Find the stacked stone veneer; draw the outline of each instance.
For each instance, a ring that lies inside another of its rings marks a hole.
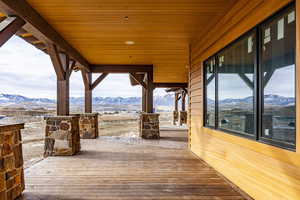
[[[158,139],[160,138],[159,123],[159,114],[151,113],[142,113],[140,116],[140,122],[139,126],[140,132],[140,137],[144,138],[145,139]]]
[[[83,114],[80,114],[79,125],[80,137],[83,139],[96,139],[98,136],[98,113],[87,113]]]
[[[180,111],[179,114],[179,123],[180,125],[187,124],[187,111]]]
[[[174,110],[173,113],[173,124],[176,125],[176,123],[178,120],[178,114],[179,116],[178,111]]]
[[[45,147],[44,157],[51,156],[60,156],[73,155],[77,154],[80,150],[80,146],[79,123],[79,116],[57,116],[53,117],[45,117],[46,124]]]
[[[25,188],[24,180],[23,159],[22,150],[21,131],[24,127],[24,124],[18,124],[14,125],[0,125],[0,200],[13,200],[21,195]]]

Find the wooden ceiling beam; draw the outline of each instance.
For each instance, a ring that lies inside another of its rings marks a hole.
[[[6,18],[0,22],[0,47],[12,37],[18,30],[22,28],[22,26],[26,23],[21,18],[17,17],[8,17]]]
[[[109,73],[104,73],[100,75],[93,83],[91,87],[92,90],[96,88],[99,84],[99,83],[103,81],[108,74]]]
[[[154,83],[154,87],[157,88],[187,88],[188,86],[188,84],[186,83]]]
[[[88,71],[90,71],[88,61],[74,48],[45,20],[39,13],[35,10],[24,0],[0,0],[0,7],[1,11],[8,15],[18,16],[28,23],[24,27],[24,29],[31,33],[40,39],[42,38],[47,41],[42,41],[46,43],[51,42],[56,45],[63,50],[71,57],[79,63]]]
[[[91,72],[94,73],[129,73],[146,72],[144,73],[152,72],[153,70],[153,65],[90,65]]]

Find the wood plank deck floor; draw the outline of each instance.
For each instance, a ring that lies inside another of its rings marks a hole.
[[[168,200],[188,199],[192,200],[215,199],[213,200],[226,199],[235,200],[246,199],[241,194],[234,189],[210,167],[205,163],[193,155],[187,148],[187,133],[183,131],[162,131],[163,138],[158,141],[147,141],[137,138],[100,137],[98,140],[82,140],[82,151],[80,155],[69,157],[50,157],[36,164],[25,171],[26,189],[22,198],[24,200],[58,200],[65,199],[80,200],[84,199],[115,200],[140,200],[144,199],[151,200],[157,199]]]

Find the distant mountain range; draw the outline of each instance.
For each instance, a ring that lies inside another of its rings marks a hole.
[[[285,106],[294,105],[295,103],[295,98],[289,97],[285,97],[277,95],[272,95],[272,94],[270,95],[264,95],[264,100],[266,105],[281,106]],[[224,106],[235,105],[252,104],[253,102],[253,97],[245,97],[247,98],[235,99],[231,98],[225,99],[220,101],[220,104]],[[208,102],[208,104],[213,104],[214,102],[213,100],[209,99]]]
[[[0,104],[20,104],[24,103],[45,104],[52,104],[56,103],[56,100],[52,99],[44,98],[30,98],[23,96],[19,95],[5,94],[0,94]],[[93,104],[97,105],[110,105],[114,104],[121,105],[137,105],[141,104],[141,97],[129,97],[125,98],[121,97],[94,97],[93,100]],[[159,105],[170,106],[174,104],[174,95],[172,94],[166,94],[168,95],[160,96],[154,96],[154,103],[155,105]],[[80,105],[84,104],[84,97],[71,97],[70,99],[70,103],[76,105]]]
[[[23,96],[19,95],[5,94],[0,94],[0,104],[19,104],[23,103],[46,104],[53,104],[57,102],[53,99],[43,98],[30,98]],[[137,105],[141,104],[141,97],[129,97],[125,98],[121,97],[93,97],[93,104],[98,105]],[[270,105],[283,106],[295,105],[295,98],[289,97],[285,97],[277,95],[265,95],[265,103]],[[254,98],[250,97],[238,99],[229,98],[220,101],[220,104],[226,106],[251,104]],[[157,105],[172,106],[174,103],[174,94],[168,94],[163,96],[154,96],[154,104]],[[76,105],[80,105],[84,104],[84,97],[70,97],[70,103]],[[212,104],[214,102],[209,98],[208,104]]]

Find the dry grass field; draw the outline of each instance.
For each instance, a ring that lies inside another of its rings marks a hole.
[[[45,112],[41,115],[37,112],[29,111],[31,112],[24,112],[26,111],[18,112],[15,111],[9,112],[6,111],[5,115],[9,116],[0,120],[0,124],[25,123],[25,128],[22,132],[23,148],[23,153],[25,164],[25,168],[29,167],[43,159],[44,145],[44,124],[43,115],[55,115],[55,112],[51,111]],[[138,137],[138,127],[139,115],[137,112],[127,111],[123,111],[119,112],[104,112],[100,114],[99,121],[99,136],[112,136],[117,137],[121,139],[125,137],[128,138],[134,138]],[[160,116],[160,127],[170,127],[172,122],[172,112],[162,112]]]

